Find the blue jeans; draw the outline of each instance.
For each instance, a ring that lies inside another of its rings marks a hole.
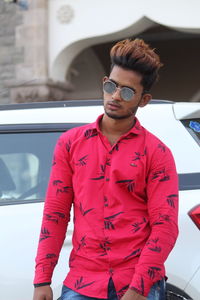
[[[156,282],[152,287],[148,295],[147,300],[165,300],[165,281],[163,280]],[[104,300],[106,299],[95,298],[82,295],[63,285],[62,292],[60,300]],[[113,281],[112,279],[109,280],[108,289],[108,296],[107,300],[118,300],[116,292]]]

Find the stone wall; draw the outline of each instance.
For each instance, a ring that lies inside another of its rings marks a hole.
[[[21,63],[24,59],[24,51],[23,47],[16,46],[16,27],[23,23],[23,13],[21,9],[17,5],[10,3],[6,3],[2,0],[0,0],[0,104],[3,104],[12,102],[10,95],[9,81],[16,81],[16,72],[15,65]]]
[[[68,93],[73,87],[67,82],[55,82],[49,78],[48,65],[48,55],[49,51],[48,46],[48,0],[27,0],[28,9],[24,10],[20,6],[13,3],[6,3],[2,0],[0,0],[0,89],[0,104],[10,103],[33,102],[47,101],[66,100],[68,97]]]

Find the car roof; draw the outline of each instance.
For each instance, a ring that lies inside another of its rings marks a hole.
[[[104,112],[102,100],[74,100],[70,101],[54,101],[44,102],[26,103],[14,104],[0,105],[0,125],[13,124],[40,124],[63,123],[87,123],[94,122],[97,116]],[[165,111],[165,107],[171,107],[170,111],[174,114],[174,116],[177,120],[188,118],[200,118],[200,103],[194,103],[188,102],[176,103],[172,101],[162,100],[153,100],[146,106],[156,105],[156,111],[158,110],[163,112],[167,114],[167,108]]]

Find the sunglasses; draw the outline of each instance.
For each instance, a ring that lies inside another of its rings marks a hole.
[[[110,80],[106,80],[103,84],[103,88],[104,92],[105,92],[112,95],[118,89],[120,89],[120,97],[125,101],[131,101],[135,94],[135,91],[132,89],[128,87],[121,87],[121,88],[114,82]]]

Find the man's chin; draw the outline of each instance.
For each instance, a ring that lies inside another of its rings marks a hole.
[[[105,114],[109,117],[113,119],[118,120],[129,118],[132,114],[123,115],[117,114],[110,112],[109,112],[105,110]]]

